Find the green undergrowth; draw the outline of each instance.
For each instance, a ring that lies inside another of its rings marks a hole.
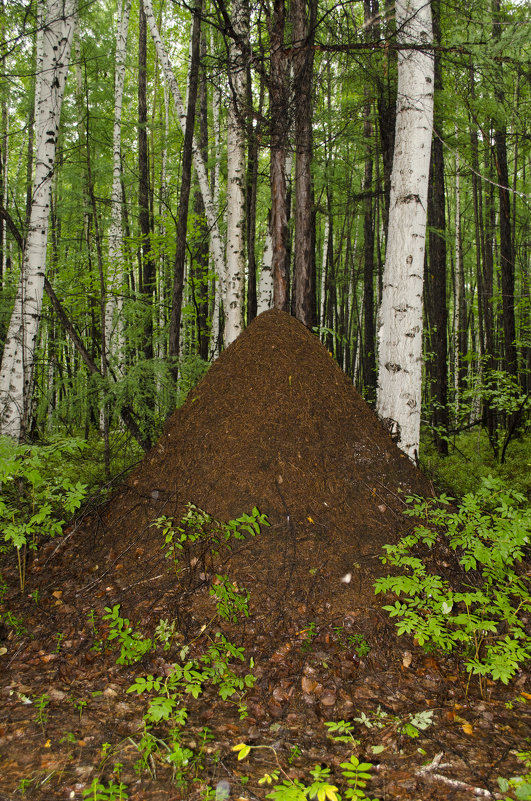
[[[375,593],[394,593],[398,600],[383,607],[397,622],[398,634],[412,634],[419,645],[462,654],[467,671],[481,680],[486,677],[507,684],[531,656],[531,644],[528,627],[531,608],[531,582],[522,562],[528,557],[531,538],[531,510],[523,494],[504,486],[500,480],[492,477],[483,480],[480,490],[464,496],[457,507],[444,495],[436,500],[411,497],[406,512],[417,521],[413,531],[394,545],[386,545],[382,562],[395,568],[394,574],[378,579],[375,585]],[[431,551],[440,542],[456,552],[464,577],[457,587],[430,568],[422,552]]]
[[[421,467],[432,479],[437,487],[457,498],[478,490],[483,479],[491,475],[499,479],[508,486],[522,493],[531,501],[531,434],[527,433],[512,439],[506,451],[505,460],[502,465],[495,454],[484,430],[478,429],[451,437],[449,441],[449,456],[443,457],[438,454],[427,431],[421,442],[420,461]]]
[[[16,444],[9,438],[0,438],[0,517],[1,531],[0,552],[6,553],[12,550],[16,552],[20,590],[25,589],[27,564],[30,553],[36,551],[43,541],[62,534],[65,524],[81,506],[87,490],[87,485],[76,478],[66,466],[71,458],[86,446],[82,441],[75,439],[57,441],[47,445],[34,445]]]

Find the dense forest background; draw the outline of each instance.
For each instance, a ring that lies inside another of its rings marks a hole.
[[[304,316],[370,404],[376,400],[377,321],[385,259],[397,94],[397,34],[393,4],[374,1],[333,3],[274,0],[250,4],[220,0],[150,3],[118,2],[69,3],[75,25],[53,170],[45,282],[31,391],[21,436],[38,439],[57,431],[88,437],[101,431],[109,463],[112,443],[130,435],[146,448],[158,434],[167,416],[216,356],[255,315],[273,304],[271,231],[279,219],[275,181],[285,177],[285,307],[297,314],[298,255],[304,251],[309,274]],[[422,420],[426,441],[444,456],[460,431],[481,431],[494,457],[503,460],[510,440],[522,430],[531,388],[530,194],[529,12],[525,4],[497,0],[433,1],[435,100],[424,273],[424,370]],[[0,8],[1,113],[0,128],[0,343],[5,342],[21,272],[34,195],[39,56],[48,11],[43,2],[3,2]],[[295,179],[305,169],[309,178],[305,197]]]

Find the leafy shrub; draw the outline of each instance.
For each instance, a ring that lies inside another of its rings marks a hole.
[[[36,549],[40,540],[45,537],[54,537],[61,534],[65,523],[64,514],[70,516],[80,507],[86,492],[86,485],[79,481],[75,482],[56,466],[61,460],[83,448],[86,443],[76,439],[60,441],[44,446],[15,444],[10,438],[0,438],[0,519],[4,544],[1,548],[5,551],[12,547],[17,550],[20,586],[22,591],[25,584],[27,551]]]
[[[525,496],[515,491],[504,488],[501,481],[491,478],[483,480],[481,489],[465,496],[456,511],[450,508],[450,499],[443,495],[437,501],[412,498],[407,514],[426,521],[395,545],[386,545],[382,561],[407,570],[402,574],[379,579],[375,584],[375,593],[391,591],[399,597],[395,604],[382,607],[397,621],[398,634],[412,633],[420,645],[432,645],[444,651],[465,649],[466,669],[471,673],[508,683],[524,661],[531,656],[531,645],[525,629],[525,616],[531,609],[530,578],[516,569],[529,545],[531,528],[531,509],[525,506]],[[457,554],[466,574],[474,575],[477,584],[466,583],[463,591],[455,591],[446,579],[429,571],[415,549],[421,543],[430,549],[442,538]]]

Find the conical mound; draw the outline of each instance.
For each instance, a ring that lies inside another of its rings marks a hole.
[[[307,521],[309,516],[320,526],[348,531],[361,548],[366,538],[380,537],[386,516],[383,507],[397,509],[402,506],[401,492],[429,492],[426,480],[393,443],[386,431],[317,338],[293,317],[273,309],[260,315],[216,361],[182,408],[170,418],[164,435],[132,478],[132,483],[147,496],[157,491],[160,497],[170,492],[181,503],[190,501],[220,518],[234,517],[256,505],[276,523]]]
[[[91,518],[69,543],[65,560],[69,577],[83,594],[113,578],[105,592],[129,592],[131,587],[142,587],[155,605],[170,577],[164,571],[160,532],[153,528],[153,522],[162,515],[180,520],[189,502],[224,521],[257,508],[269,518],[272,525],[230,557],[230,573],[268,606],[284,605],[292,595],[294,602],[316,589],[337,609],[345,603],[350,609],[355,588],[356,604],[372,603],[372,583],[381,570],[379,558],[383,544],[395,541],[409,523],[402,513],[406,493],[430,494],[429,482],[397,448],[374,414],[319,341],[301,323],[285,313],[273,310],[261,314],[219,358],[190,395],[184,405],[169,418],[164,434],[109,503],[106,510]],[[349,572],[356,580],[348,588],[339,580]],[[95,564],[92,575],[86,576],[87,559]]]
[[[347,534],[363,552],[366,541],[372,547],[387,540],[396,524],[396,514],[403,505],[403,493],[429,493],[428,482],[394,444],[373,413],[317,338],[293,317],[273,309],[260,315],[220,357],[189,397],[185,405],[170,417],[163,436],[130,478],[129,485],[137,499],[171,514],[190,502],[225,520],[257,506],[275,523],[307,524],[310,517],[318,527]]]

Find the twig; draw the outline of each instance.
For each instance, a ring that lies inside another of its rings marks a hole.
[[[418,769],[414,774],[418,777],[423,777],[439,781],[453,788],[466,790],[477,796],[488,798],[494,798],[493,794],[484,788],[476,787],[465,782],[458,780],[449,778],[439,773],[435,772],[436,770],[451,767],[449,763],[440,763],[445,753],[441,751],[433,758],[432,762]]]

